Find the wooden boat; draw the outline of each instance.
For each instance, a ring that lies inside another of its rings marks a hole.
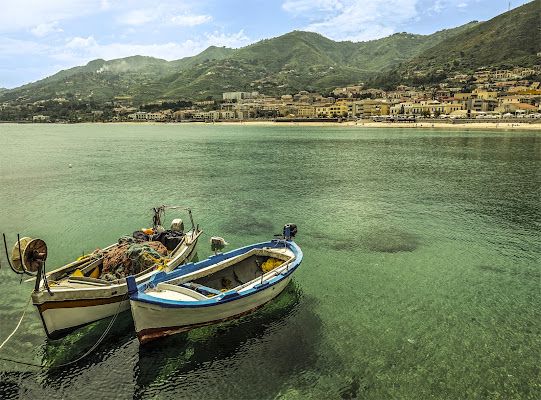
[[[234,319],[257,310],[278,296],[286,287],[303,258],[303,253],[296,243],[291,240],[296,232],[296,225],[286,225],[282,238],[240,248],[226,253],[214,255],[205,260],[195,263],[189,263],[170,272],[159,271],[148,282],[138,285],[134,277],[128,277],[127,281],[132,313],[138,338],[142,344],[154,339],[199,327]]]
[[[167,206],[161,206],[154,209],[152,229],[145,231],[153,236],[145,237],[145,232],[137,231],[132,235],[122,237],[119,242],[81,258],[46,275],[44,269],[38,268],[35,288],[32,294],[33,303],[38,309],[47,337],[54,339],[64,336],[77,328],[129,309],[129,303],[125,275],[130,275],[121,271],[128,265],[134,265],[135,260],[139,260],[138,268],[133,271],[135,282],[140,283],[147,281],[157,270],[170,271],[191,260],[194,255],[201,231],[194,224],[190,208]],[[192,225],[188,231],[183,232],[183,221],[176,218],[172,224],[172,230],[165,231],[161,225],[161,219],[166,209],[181,209],[187,211]],[[24,238],[17,242],[12,255],[13,261],[16,266],[24,263],[28,248],[20,249],[25,245]],[[161,250],[162,257],[157,256],[150,250],[161,245],[166,251]],[[162,242],[155,241],[158,232],[165,232]],[[32,243],[42,239],[33,239],[27,246],[31,247]],[[105,273],[108,265],[109,274]],[[21,259],[17,259],[17,251]],[[135,257],[133,251],[138,252]]]

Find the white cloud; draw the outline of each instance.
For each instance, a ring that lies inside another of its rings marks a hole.
[[[49,47],[33,41],[21,40],[7,38],[3,38],[0,41],[0,53],[2,56],[25,55],[31,54],[36,55],[47,54]]]
[[[179,15],[169,18],[169,22],[175,25],[186,26],[195,26],[207,23],[212,21],[213,17],[208,15],[188,15]]]
[[[146,8],[132,10],[128,12],[120,14],[116,19],[118,23],[133,26],[141,26],[152,22],[159,21],[163,24],[181,26],[188,26],[190,27],[204,24],[212,21],[213,17],[209,15],[195,15],[177,8],[173,9],[163,4],[156,7],[145,9]]]
[[[63,32],[63,30],[57,27],[59,22],[55,21],[54,22],[47,24],[40,24],[38,25],[34,28],[30,30],[31,33],[38,37],[43,37],[48,35],[49,34],[57,32]]]
[[[305,26],[304,30],[313,31],[335,40],[343,40],[362,41],[380,38],[394,33],[397,27],[403,23],[416,17],[417,13],[416,6],[419,0],[367,0],[363,1],[353,0],[286,0],[283,5],[283,9],[295,15],[302,14],[310,19],[311,23]]]
[[[128,25],[132,25],[137,26],[146,24],[155,20],[158,18],[158,15],[150,9],[139,9],[137,10],[132,10],[123,14],[118,17],[117,22]]]
[[[295,14],[310,12],[315,10],[322,11],[336,11],[343,10],[345,5],[343,1],[339,0],[286,0],[283,5],[283,7],[286,11],[291,12]]]
[[[241,29],[238,33],[228,34],[219,34],[218,32],[210,33],[205,33],[206,41],[204,41],[205,45],[205,48],[212,45],[220,47],[223,46],[234,48],[242,47],[249,44],[253,41],[244,34],[244,30]]]
[[[202,35],[200,40],[186,40],[180,43],[170,42],[159,44],[151,44],[145,45],[130,43],[119,43],[101,44],[92,36],[85,38],[79,37],[73,38],[67,42],[62,46],[53,46],[41,50],[48,54],[51,58],[75,65],[83,65],[94,59],[101,58],[108,60],[136,55],[141,55],[154,57],[169,60],[173,60],[197,54],[201,52],[210,46],[241,47],[251,43],[251,39],[244,34],[243,29],[237,33],[227,34],[215,32]]]
[[[77,37],[72,39],[67,43],[65,47],[69,49],[76,49],[74,50],[81,49],[85,49],[92,48],[98,46],[98,44],[95,39],[91,36],[89,36],[89,37],[85,39],[86,38]]]
[[[0,14],[0,31],[6,32],[24,29],[30,29],[42,24],[50,24],[56,21],[61,21],[95,13],[102,9],[102,0],[20,0],[16,1],[3,1]]]
[[[429,11],[437,14],[445,12],[450,9],[456,8],[463,9],[469,6],[468,0],[462,1],[458,4],[459,0],[436,0],[433,5],[425,8]]]
[[[168,0],[151,1],[147,0],[53,0],[24,0],[10,1],[4,0],[1,7],[0,18],[0,32],[35,29],[39,25],[46,25],[55,22],[60,24],[64,21],[86,18],[103,13],[122,24],[138,26],[157,21],[164,23],[181,23],[188,26],[197,25],[211,21],[212,17],[205,15],[192,15],[193,6],[184,1]]]
[[[441,12],[443,8],[442,1],[443,0],[436,0],[432,6],[430,7],[428,7],[428,11],[437,13]]]

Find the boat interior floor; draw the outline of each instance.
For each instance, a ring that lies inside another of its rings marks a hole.
[[[270,251],[263,249],[255,249],[235,259],[223,262],[189,274],[183,277],[159,283],[154,290],[147,293],[155,297],[180,301],[190,301],[205,300],[231,290],[241,290],[246,289],[258,283],[267,273],[278,268],[288,261],[292,259],[292,254],[279,251]]]

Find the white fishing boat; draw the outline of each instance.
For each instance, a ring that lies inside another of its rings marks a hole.
[[[170,271],[191,260],[195,253],[198,240],[202,232],[194,224],[190,208],[170,206],[155,207],[152,227],[120,238],[119,242],[84,256],[73,262],[49,273],[45,273],[45,261],[47,250],[45,243],[40,239],[21,238],[12,250],[13,270],[37,275],[32,300],[40,315],[46,333],[49,338],[56,339],[82,326],[127,310],[129,306],[125,276],[132,275],[138,284],[145,282],[158,270]],[[185,232],[182,219],[174,219],[169,230],[162,228],[162,220],[166,209],[180,209],[188,212],[192,227]]]
[[[289,224],[284,227],[284,233],[281,238],[240,248],[226,253],[214,255],[203,261],[184,265],[171,272],[159,271],[148,282],[138,285],[136,278],[131,276],[127,278],[132,313],[138,338],[142,344],[154,339],[199,327],[234,319],[257,310],[278,296],[286,287],[303,258],[303,253],[296,243],[292,240],[297,230],[295,225]]]

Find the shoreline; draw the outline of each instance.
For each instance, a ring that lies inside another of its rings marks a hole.
[[[531,123],[526,123],[488,122],[462,123],[453,123],[425,121],[413,123],[409,122],[376,122],[369,120],[337,122],[294,122],[290,121],[286,122],[279,122],[268,120],[250,120],[246,121],[227,121],[205,122],[200,121],[180,122],[171,121],[163,122],[152,121],[144,122],[139,121],[105,122],[81,122],[72,125],[81,124],[99,124],[108,125],[112,124],[131,125],[209,125],[250,126],[287,126],[291,127],[295,126],[316,127],[343,127],[363,129],[368,128],[384,129],[388,128],[411,129],[436,129],[459,130],[492,130],[513,131],[517,130],[536,131],[541,131],[541,122]],[[54,124],[71,125],[63,122],[58,122],[54,123],[45,123],[46,124]],[[10,122],[6,121],[1,123],[14,124],[18,124],[21,122]],[[35,124],[40,125],[44,123],[33,123],[29,122],[24,124]]]
[[[233,125],[237,126],[244,125],[255,125],[268,126],[272,125],[281,126],[301,126],[324,127],[330,126],[337,127],[346,127],[363,129],[364,128],[375,128],[379,129],[392,128],[417,129],[447,129],[451,130],[458,129],[487,130],[539,130],[541,133],[541,123],[495,123],[490,122],[470,123],[456,123],[452,124],[443,122],[420,122],[416,123],[396,122],[353,121],[341,122],[286,122],[264,121],[244,121],[242,122],[215,122],[216,125]],[[194,124],[212,124],[214,123],[196,122]]]
[[[511,131],[520,130],[535,131],[537,130],[541,132],[541,123],[498,123],[494,122],[466,123],[462,124],[458,123],[432,122],[413,123],[399,122],[350,121],[344,122],[286,122],[264,121],[250,120],[252,121],[231,121],[209,122],[142,122],[142,124],[157,125],[180,125],[184,124],[193,125],[206,125],[253,126],[286,126],[291,127],[295,126],[316,127],[347,127],[353,129],[357,128],[362,129],[368,128],[385,129],[391,128],[408,129],[436,129],[459,130],[494,130]],[[123,124],[132,124],[135,122],[117,122]]]

